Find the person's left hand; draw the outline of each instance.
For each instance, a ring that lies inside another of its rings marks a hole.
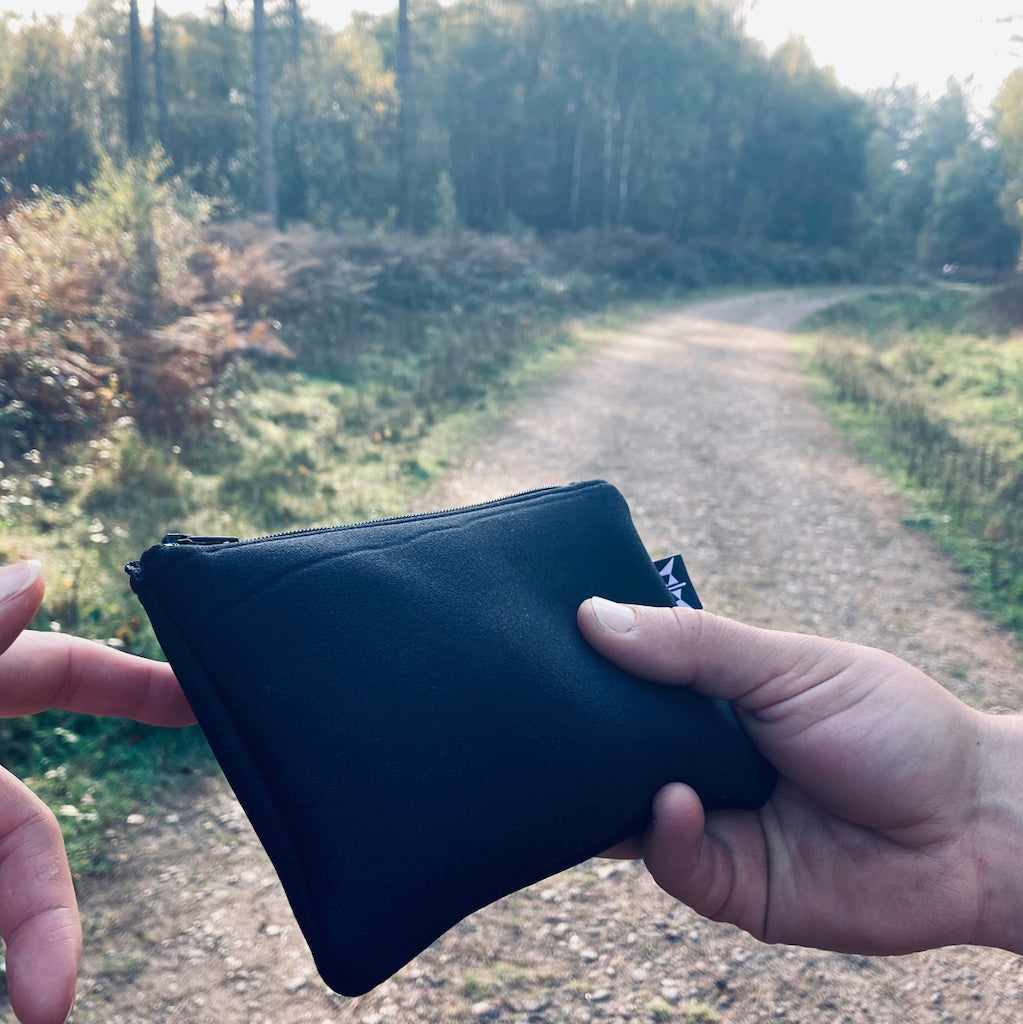
[[[73,1005],[82,938],[74,889],[59,825],[53,813],[19,780],[0,767],[0,932],[6,943],[6,968],[9,996],[13,1010],[23,1024],[63,1024]],[[44,586],[39,562],[27,560],[0,568],[0,717],[20,716],[51,708],[131,718],[147,724],[177,726],[194,723],[193,715],[168,665],[135,657],[91,641],[60,634],[25,631],[41,603]]]

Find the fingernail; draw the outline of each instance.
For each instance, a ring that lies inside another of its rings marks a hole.
[[[597,619],[603,627],[613,632],[622,633],[630,631],[636,623],[636,611],[630,606],[613,602],[595,595],[591,600],[592,608]]]
[[[34,559],[22,561],[0,568],[0,603],[4,603],[18,596],[30,587],[38,577],[41,570],[41,562]]]

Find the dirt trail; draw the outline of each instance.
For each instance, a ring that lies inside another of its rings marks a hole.
[[[220,782],[187,790],[115,839],[113,876],[81,885],[87,948],[74,1020],[82,1024],[298,1024],[482,1021],[528,1022],[718,1020],[730,1024],[833,1021],[866,1022],[1014,1021],[1023,1017],[1023,959],[996,951],[957,949],[883,961],[761,945],[730,927],[708,924],[668,898],[633,864],[593,861],[498,903],[466,920],[390,981],[358,1000],[334,996],[319,982],[272,870],[235,803]],[[968,611],[956,573],[925,539],[900,525],[900,502],[849,451],[813,405],[781,331],[827,299],[781,291],[703,303],[635,325],[518,404],[500,435],[481,445],[425,499],[433,507],[466,503],[550,483],[601,476],[614,482],[629,499],[640,534],[653,555],[682,551],[707,607],[757,624],[833,635],[886,647],[917,664],[976,706],[1023,708],[1021,654],[1006,635]]]

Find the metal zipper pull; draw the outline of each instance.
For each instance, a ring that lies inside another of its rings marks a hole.
[[[164,536],[161,543],[165,545],[197,545],[206,546],[238,542],[238,537],[220,536],[195,536],[178,533],[171,533]]]

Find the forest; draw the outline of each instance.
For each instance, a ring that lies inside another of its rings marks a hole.
[[[1023,70],[1005,81],[992,112],[971,109],[969,84],[950,80],[945,94],[933,99],[898,81],[865,97],[851,92],[795,36],[772,54],[744,34],[741,18],[727,4],[705,0],[463,0],[443,7],[434,0],[405,0],[388,16],[359,15],[341,32],[305,17],[300,1],[211,6],[205,15],[166,16],[155,2],[143,25],[137,5],[95,0],[72,24],[0,16],[0,188],[8,203],[44,190],[68,196],[94,179],[104,159],[159,146],[172,173],[215,203],[218,218],[266,213],[280,226],[302,222],[322,229],[399,227],[421,234],[466,229],[488,233],[633,232],[678,244],[710,239],[724,248],[786,246],[843,250],[856,272],[880,275],[917,266],[934,275],[955,266],[962,276],[985,279],[1013,268],[1018,255],[1023,174]]]
[[[216,2],[201,16],[138,10],[138,0],[95,0],[72,22],[0,15],[0,563],[35,554],[47,566],[49,592],[35,627],[72,632],[148,656],[160,651],[124,582],[123,565],[169,529],[243,536],[407,511],[410,494],[442,473],[460,443],[498,421],[501,401],[591,340],[571,319],[718,288],[863,282],[913,286],[893,304],[899,323],[878,331],[874,305],[842,310],[817,359],[839,400],[898,437],[946,513],[925,515],[939,525],[963,523],[964,551],[999,618],[1022,630],[1023,582],[1018,345],[1002,344],[1023,318],[1023,288],[1016,273],[1023,222],[1023,68],[1004,81],[991,111],[975,109],[969,83],[953,81],[935,98],[899,81],[866,96],[849,90],[795,37],[771,54],[744,33],[741,16],[724,0],[404,0],[386,16],[358,15],[340,32],[309,19],[299,0]],[[56,806],[93,807],[65,829],[76,870],[103,863],[105,828],[162,778],[175,741],[129,726],[55,716],[6,721],[0,730],[6,762]],[[1011,438],[988,430],[988,419],[1010,422]],[[186,764],[196,757],[195,738],[181,740]]]

